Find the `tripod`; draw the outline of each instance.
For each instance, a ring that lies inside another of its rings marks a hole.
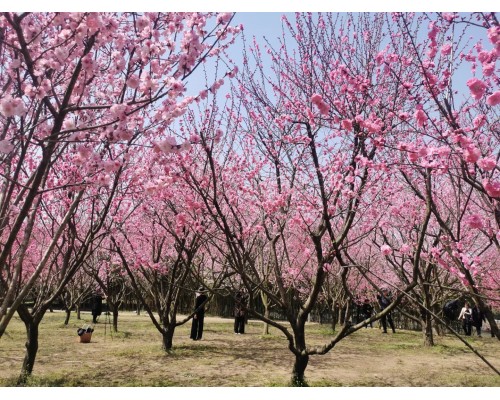
[[[107,327],[109,323],[110,327],[109,329],[111,338],[112,340],[113,338],[111,323],[111,319],[108,305],[106,304],[104,308],[104,313],[105,331],[104,338],[106,341],[107,331]]]

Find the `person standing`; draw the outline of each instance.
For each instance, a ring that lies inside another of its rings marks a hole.
[[[205,287],[200,287],[196,293],[195,306],[190,337],[193,340],[201,340],[202,338],[205,310],[204,305],[207,299]]]
[[[235,297],[235,304],[234,315],[235,319],[234,324],[234,334],[244,334],[245,327],[246,309],[246,298],[242,292],[238,291]]]
[[[365,299],[361,308],[362,310],[363,319],[365,320],[370,318],[372,316],[373,308],[368,298],[365,298]],[[370,328],[373,328],[371,320],[369,323],[370,324]],[[366,329],[368,325],[368,322],[365,326]]]
[[[483,313],[479,307],[475,303],[471,311],[472,327],[473,325],[476,329],[477,335],[478,337],[482,337],[481,334],[482,325],[483,321],[487,321]]]
[[[101,295],[97,293],[94,293],[92,300],[91,311],[93,319],[93,323],[96,324],[97,322],[98,317],[102,314],[102,300],[103,300]]]
[[[388,289],[387,290],[386,288],[382,290],[382,294],[377,295],[377,297],[381,310],[383,310],[389,306],[392,301],[391,295]],[[387,323],[388,321],[391,328],[393,333],[396,333],[394,324],[392,318],[391,313],[389,312],[381,318],[382,327],[383,329],[383,333],[387,333]]]
[[[464,306],[461,310],[458,320],[462,322],[462,326],[466,336],[471,336],[472,330],[472,311],[468,302],[467,303],[466,301]]]

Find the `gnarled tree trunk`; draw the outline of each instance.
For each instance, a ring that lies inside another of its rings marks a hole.
[[[307,386],[305,379],[305,371],[307,367],[309,359],[309,355],[305,354],[306,355],[300,354],[299,355],[295,354],[295,360],[293,368],[292,377],[292,386]]]

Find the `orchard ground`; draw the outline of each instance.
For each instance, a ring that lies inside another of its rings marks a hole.
[[[90,344],[79,343],[76,329],[92,319],[88,313],[82,313],[82,321],[73,315],[67,327],[63,324],[64,314],[60,312],[48,313],[41,323],[39,349],[33,374],[28,382],[28,386],[92,386],[101,387],[159,386],[194,387],[223,386],[229,387],[286,386],[290,381],[293,359],[283,335],[272,327],[270,335],[262,336],[263,322],[251,320],[246,327],[246,335],[233,334],[231,319],[206,317],[203,340],[194,342],[189,339],[190,322],[178,328],[174,338],[174,348],[168,352],[162,351],[160,335],[153,326],[148,316],[124,312],[119,315],[119,333],[111,333],[104,314],[96,326]],[[396,334],[382,334],[377,322],[372,329],[364,329],[346,338],[325,356],[312,356],[305,374],[309,386],[380,387],[478,387],[500,387],[500,377],[454,336],[435,337],[436,346],[429,348],[422,347],[422,336],[420,332],[398,330]],[[20,370],[24,355],[25,332],[23,323],[16,317],[0,341],[0,386],[14,386]],[[489,333],[480,338],[473,336],[467,340],[496,367],[500,370],[500,345]],[[312,323],[306,329],[310,344],[325,344],[331,335],[331,326]]]

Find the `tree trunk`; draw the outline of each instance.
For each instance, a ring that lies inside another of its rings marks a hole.
[[[434,345],[432,326],[432,317],[430,313],[423,309],[422,308],[421,313],[422,329],[424,341],[424,346],[429,347],[435,346]]]
[[[339,321],[340,325],[344,325],[347,321],[347,306],[344,306],[340,308],[340,317]]]
[[[270,314],[269,309],[268,299],[266,294],[262,292],[261,293],[261,298],[263,303],[264,309],[264,316],[269,319]],[[263,335],[269,335],[269,324],[265,322],[264,321],[263,330]]]
[[[305,380],[305,371],[309,360],[309,356],[300,354],[295,356],[295,361],[292,374],[292,383],[291,381],[292,386],[308,386]]]
[[[27,378],[31,375],[33,370],[38,349],[38,344],[39,328],[38,323],[36,323],[32,321],[25,321],[26,332],[27,336],[27,340],[25,345],[26,351],[20,375],[17,382],[17,386],[22,386],[26,384]]]
[[[117,305],[113,305],[112,309],[113,319],[113,330],[115,333],[118,332],[118,307]]]
[[[64,325],[68,325],[70,319],[71,311],[72,310],[69,309],[65,310],[66,314],[66,319],[65,317]]]
[[[431,310],[432,307],[430,299],[431,298],[428,287],[424,285],[424,303],[425,307],[421,307],[420,311],[421,313],[422,328],[424,339],[424,346],[430,347],[434,346],[432,323],[433,322],[431,313],[427,310]]]
[[[500,339],[500,331],[496,323],[495,318],[490,308],[481,300],[478,301],[480,307],[482,307],[483,312],[486,318],[490,325],[491,331],[491,337],[496,337],[499,341]]]
[[[167,351],[173,348],[173,344],[174,328],[169,327],[171,328],[164,329],[162,333],[162,340],[163,350]]]
[[[81,320],[81,310],[80,305],[77,305],[76,307],[76,311],[77,319],[80,320]]]
[[[339,315],[339,308],[337,304],[333,302],[332,307],[332,323],[331,321],[332,327],[332,331],[335,332],[337,321],[338,323]]]
[[[305,371],[307,367],[309,359],[309,355],[305,353],[306,348],[305,331],[305,324],[302,319],[296,326],[292,327],[294,332],[295,347],[298,353],[294,353],[295,355],[295,362],[293,367],[291,385],[294,386],[308,386],[305,379]]]

